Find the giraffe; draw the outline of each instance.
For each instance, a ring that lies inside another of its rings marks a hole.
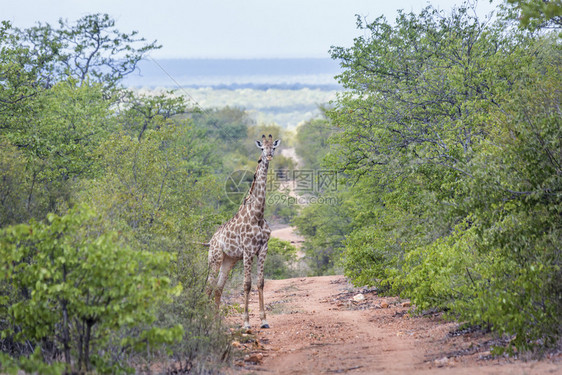
[[[251,274],[253,258],[257,257],[259,305],[261,328],[269,328],[266,318],[263,296],[264,280],[264,265],[268,249],[268,242],[271,231],[269,226],[264,217],[267,171],[275,150],[280,145],[280,140],[273,141],[271,134],[267,139],[264,134],[261,141],[255,141],[257,147],[263,150],[258,163],[251,188],[242,203],[237,213],[227,222],[219,227],[209,242],[209,252],[208,256],[209,268],[208,292],[211,297],[214,291],[215,302],[218,310],[223,289],[230,271],[239,260],[243,260],[244,270],[244,328],[249,329],[250,327],[248,306],[251,288]]]

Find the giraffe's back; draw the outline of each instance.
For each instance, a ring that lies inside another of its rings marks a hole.
[[[269,239],[271,230],[267,222],[263,220],[259,223],[238,223],[231,221],[221,226],[213,236],[210,241],[209,259],[225,254],[231,258],[236,259],[243,259],[245,251],[250,256],[256,255],[263,246]]]

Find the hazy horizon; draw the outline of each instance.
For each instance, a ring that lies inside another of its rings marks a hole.
[[[341,72],[338,62],[327,58],[284,58],[280,59],[266,58],[236,59],[155,59],[150,57],[138,63],[138,70],[126,77],[124,84],[129,87],[142,88],[177,88],[181,87],[200,88],[209,87],[223,89],[251,88],[261,90],[265,90],[270,88],[291,89],[311,88],[329,90],[338,90],[340,86],[334,77]]]

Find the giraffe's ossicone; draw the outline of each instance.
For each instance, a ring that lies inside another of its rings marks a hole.
[[[259,305],[261,324],[261,328],[269,328],[266,318],[263,296],[264,280],[264,266],[268,248],[268,242],[271,231],[269,226],[264,217],[264,211],[266,199],[266,188],[268,167],[276,148],[280,145],[280,140],[273,141],[271,134],[267,139],[264,134],[261,141],[256,141],[256,146],[262,150],[250,190],[243,200],[237,213],[227,222],[218,228],[209,243],[209,269],[208,292],[210,296],[214,295],[216,306],[219,307],[222,293],[228,276],[232,268],[239,260],[243,260],[244,268],[244,328],[250,328],[249,315],[249,299],[251,288],[251,274],[253,258],[257,258]]]

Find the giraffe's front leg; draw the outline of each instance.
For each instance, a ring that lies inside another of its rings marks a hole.
[[[252,260],[252,256],[244,256],[244,299],[245,303],[244,308],[244,328],[249,329],[251,328],[249,320],[249,303],[251,288],[251,282]]]
[[[258,281],[259,303],[259,307],[261,323],[261,328],[270,328],[270,327],[266,319],[265,307],[264,302],[263,292],[264,286],[264,269],[266,257],[267,256],[268,246],[267,241],[263,246],[258,255]]]

